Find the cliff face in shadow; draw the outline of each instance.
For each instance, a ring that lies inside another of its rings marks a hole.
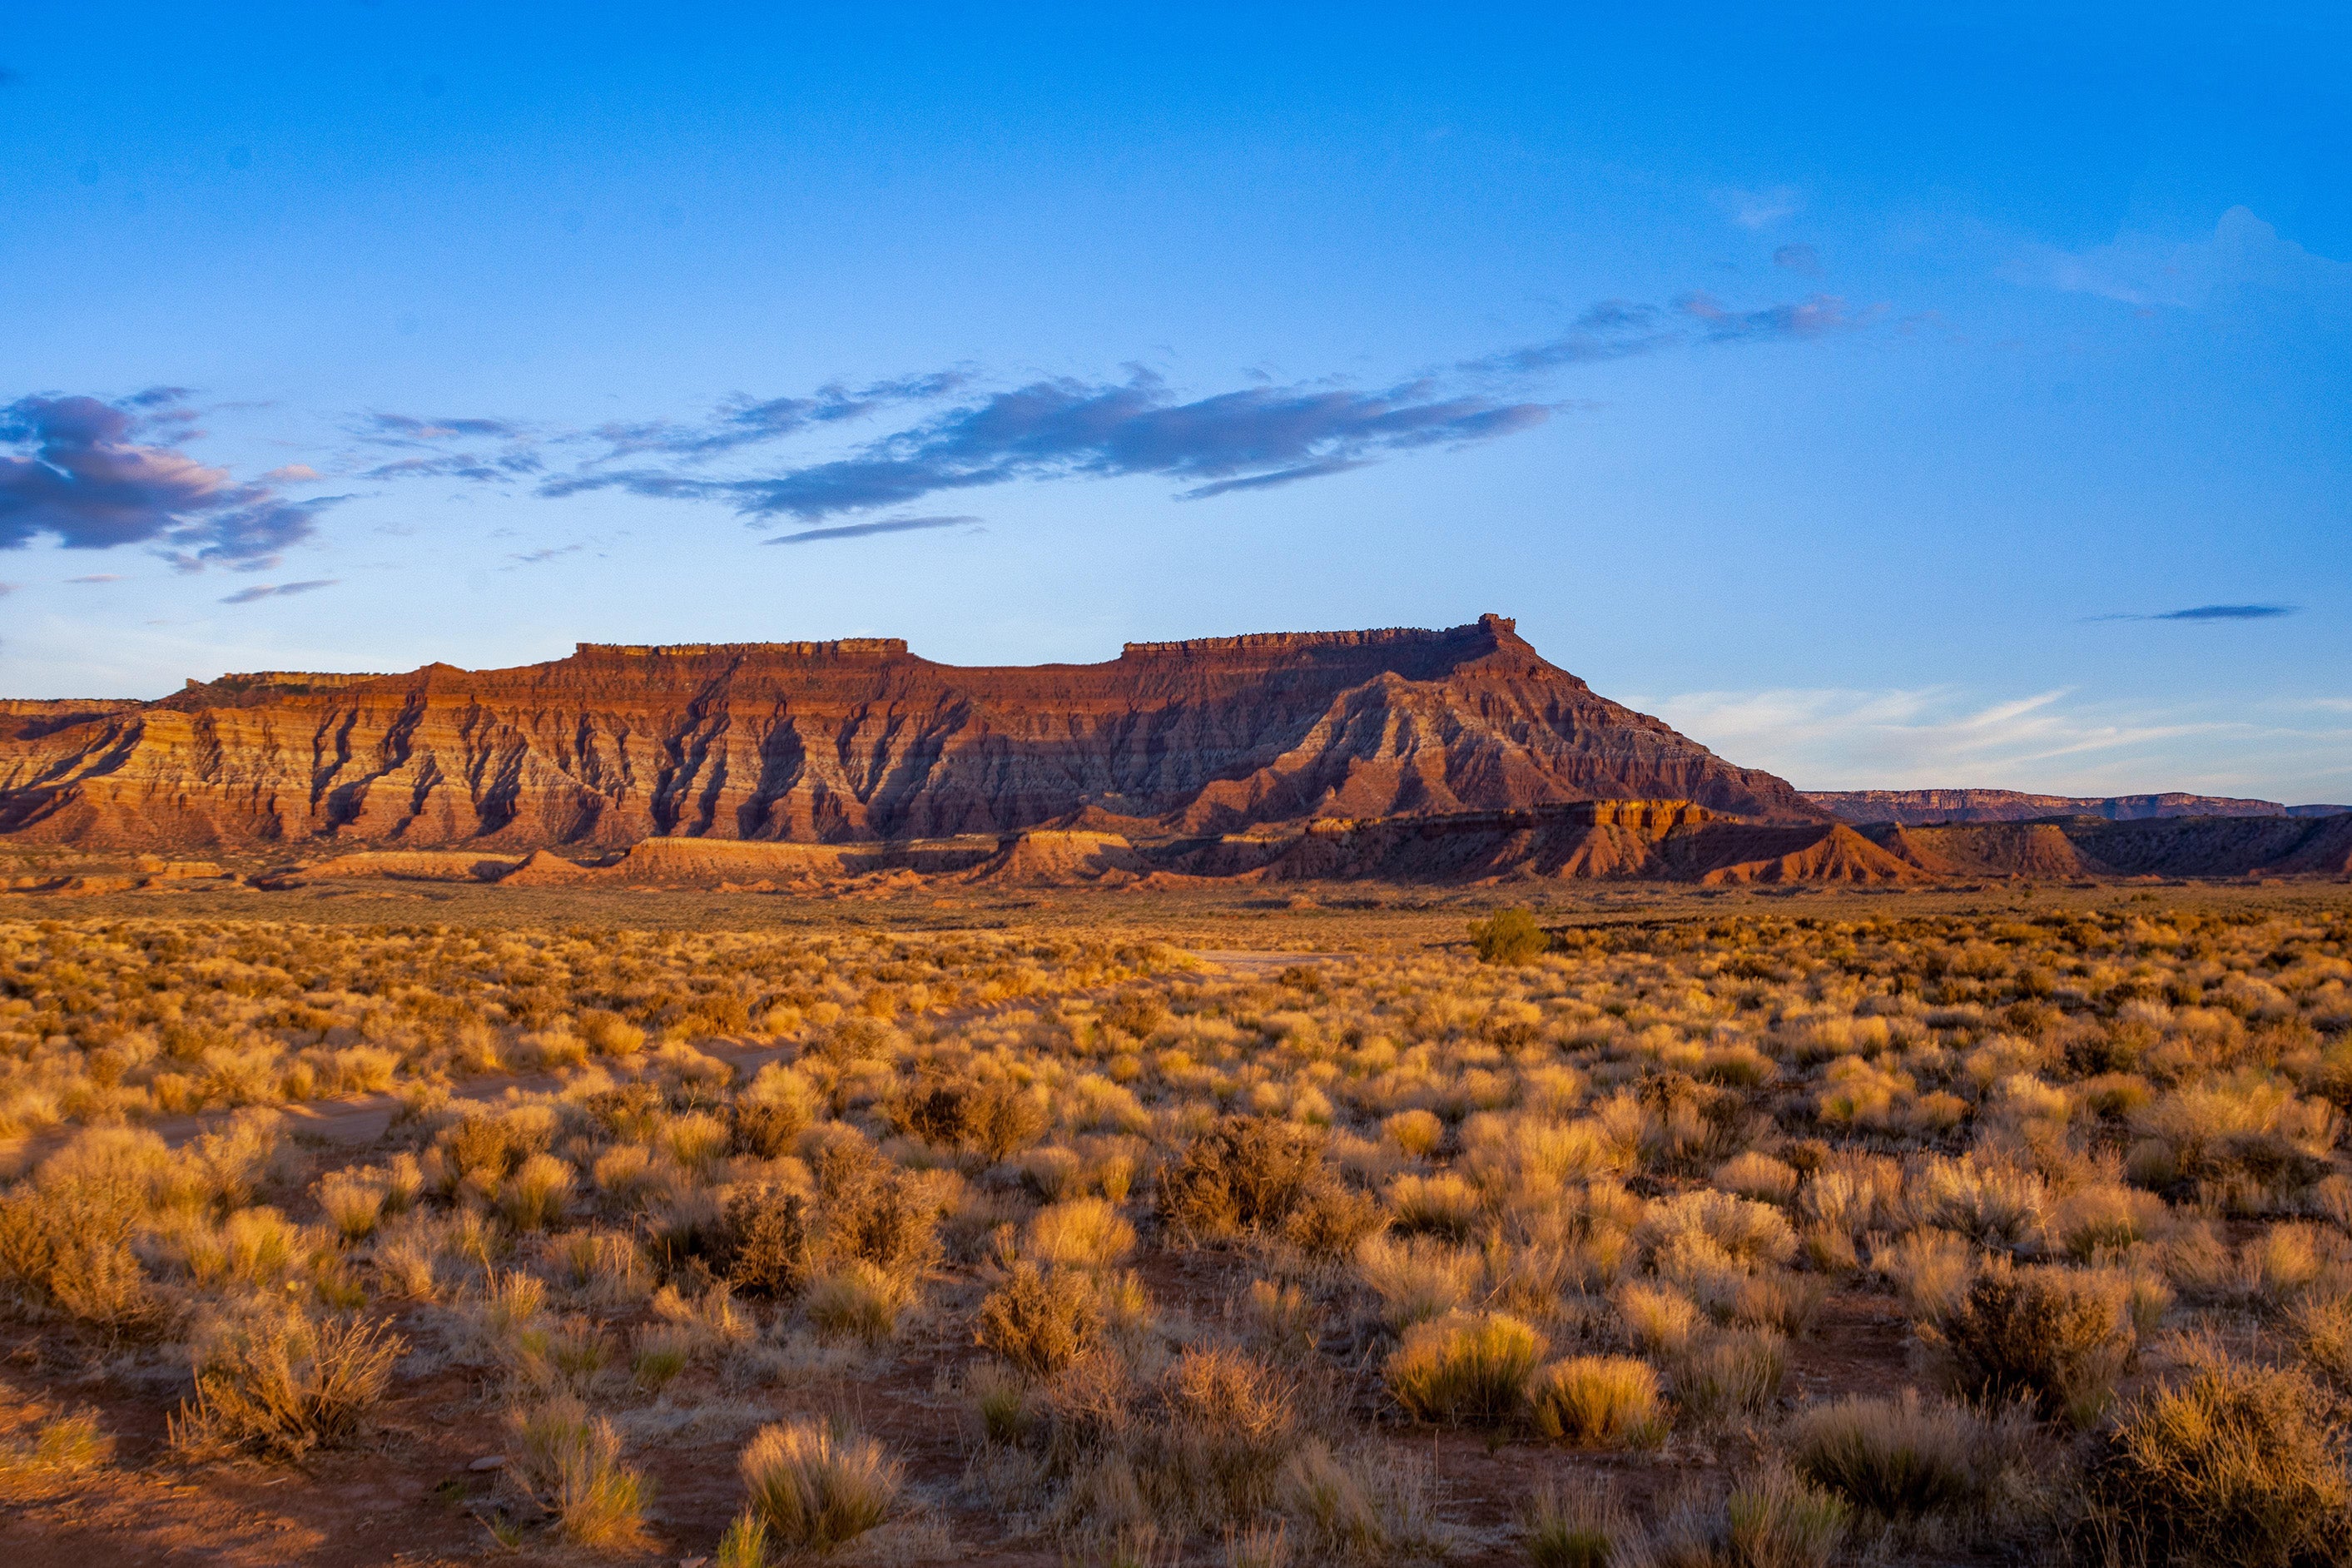
[[[256,847],[324,837],[405,847],[611,847],[660,837],[837,843],[1011,832],[1049,822],[1150,835],[1219,833],[1314,819],[1503,809],[1588,799],[1673,798],[1763,822],[1819,823],[1826,816],[1778,777],[1729,763],[1654,719],[1599,697],[1491,616],[1455,629],[1288,634],[1130,646],[1105,664],[968,668],[918,658],[898,639],[636,647],[583,644],[572,658],[505,670],[467,671],[439,664],[402,675],[235,675],[145,704],[52,704],[0,735],[0,835],[92,847]]]

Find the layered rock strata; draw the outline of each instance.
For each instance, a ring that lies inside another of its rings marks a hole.
[[[1223,834],[1276,825],[1584,802],[1676,800],[1769,823],[1824,821],[1784,780],[1729,763],[1658,721],[1602,698],[1538,655],[1503,617],[1448,629],[1290,634],[1131,645],[1101,664],[968,669],[916,658],[900,640],[658,646],[581,645],[571,658],[512,669],[469,671],[438,664],[399,676],[261,674],[225,677],[152,702],[31,716],[0,744],[0,835],[88,847],[262,847],[328,839],[352,848],[611,849],[663,838],[840,844],[1013,833],[1044,825],[1150,834]]]

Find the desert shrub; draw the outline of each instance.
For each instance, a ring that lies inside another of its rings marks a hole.
[[[788,1152],[807,1124],[806,1110],[797,1102],[745,1099],[737,1100],[730,1110],[730,1147],[732,1152],[761,1159],[775,1159]]]
[[[632,1383],[643,1392],[656,1393],[681,1373],[693,1359],[693,1337],[690,1332],[670,1323],[651,1323],[637,1330],[631,1358]]]
[[[1687,1492],[1651,1530],[1612,1541],[1609,1562],[1620,1568],[1825,1568],[1845,1535],[1852,1511],[1843,1502],[1784,1469],[1774,1468],[1746,1479],[1717,1503]]]
[[[1704,1271],[1719,1266],[1745,1269],[1788,1263],[1797,1250],[1797,1238],[1786,1217],[1771,1205],[1708,1189],[1677,1195],[1653,1205],[1643,1225],[1642,1236],[1660,1273],[1671,1275],[1682,1268]]]
[[[2044,1184],[2036,1173],[2003,1161],[1969,1154],[1955,1160],[1932,1155],[1907,1174],[1903,1199],[1914,1225],[1954,1232],[1987,1248],[2025,1248],[2039,1240],[2048,1200]]]
[[[664,1098],[656,1086],[650,1083],[635,1082],[588,1093],[581,1100],[582,1110],[610,1135],[625,1142],[641,1143],[650,1141],[659,1124]]]
[[[1203,1498],[1213,1498],[1220,1511],[1245,1518],[1269,1502],[1276,1475],[1297,1444],[1297,1410],[1287,1383],[1264,1363],[1243,1352],[1223,1346],[1184,1350],[1170,1369],[1161,1385],[1167,1422],[1148,1457],[1153,1461],[1155,1489],[1183,1498],[1195,1508]]]
[[[322,1214],[347,1243],[363,1240],[375,1230],[385,1205],[385,1187],[360,1173],[336,1172],[321,1178],[314,1191]]]
[[[589,1047],[598,1055],[626,1057],[642,1050],[646,1043],[646,1032],[614,1013],[604,1009],[591,1009],[575,1019],[574,1030]]]
[[[1481,1226],[1483,1205],[1478,1193],[1462,1177],[1449,1171],[1429,1175],[1402,1174],[1390,1184],[1387,1194],[1394,1227],[1402,1232],[1440,1235],[1458,1240],[1467,1237]]]
[[[1799,1173],[1786,1163],[1752,1149],[1737,1155],[1718,1168],[1713,1175],[1713,1186],[1747,1199],[1780,1203],[1793,1197],[1799,1186]]]
[[[993,1163],[1007,1158],[1043,1136],[1048,1122],[1044,1108],[1018,1085],[1004,1079],[950,1079],[919,1086],[888,1107],[892,1121],[903,1132],[938,1148],[968,1150]]]
[[[1636,1282],[1626,1285],[1617,1292],[1612,1304],[1636,1348],[1650,1352],[1678,1351],[1689,1342],[1703,1319],[1700,1310],[1691,1300],[1669,1285]]]
[[[1381,1128],[1387,1138],[1401,1152],[1418,1157],[1430,1155],[1439,1148],[1444,1137],[1444,1122],[1428,1110],[1413,1109],[1397,1112],[1384,1119]]]
[[[1262,1116],[1228,1117],[1195,1138],[1159,1174],[1155,1202],[1159,1218],[1171,1233],[1195,1241],[1215,1241],[1276,1228],[1297,1210],[1313,1185],[1328,1179],[1321,1162],[1321,1134],[1312,1130]]]
[[[725,1275],[732,1288],[745,1296],[788,1299],[798,1294],[811,1272],[813,1245],[805,1199],[798,1193],[771,1183],[740,1188],[730,1200],[724,1217],[730,1257]]]
[[[938,1251],[936,1207],[908,1173],[888,1165],[861,1143],[836,1142],[817,1157],[814,1197],[776,1183],[757,1183],[740,1189],[730,1197],[715,1247],[730,1286],[745,1296],[788,1300],[797,1295],[812,1278],[859,1261],[902,1280],[912,1280],[930,1266]]]
[[[1947,1231],[1932,1228],[1913,1231],[1874,1250],[1871,1265],[1893,1283],[1914,1318],[1931,1325],[1942,1321],[1960,1307],[1979,1268],[1980,1254],[1968,1240]]]
[[[161,1143],[146,1134],[124,1136],[96,1133],[86,1135],[46,1163],[32,1179],[0,1195],[0,1285],[21,1315],[34,1319],[61,1318],[114,1338],[144,1338],[162,1331],[170,1320],[169,1303],[158,1294],[131,1243],[147,1217],[153,1163],[162,1153]]]
[[[1383,1222],[1379,1205],[1370,1195],[1344,1184],[1326,1170],[1312,1179],[1279,1228],[1282,1240],[1309,1258],[1326,1261],[1348,1257],[1367,1237],[1377,1232]]]
[[[2046,1225],[2050,1237],[2070,1256],[2080,1261],[2088,1261],[2100,1252],[2120,1250],[2160,1232],[2168,1218],[2165,1202],[2155,1194],[2112,1184],[2100,1184],[2081,1187],[2057,1202]]]
[[[1697,1421],[1707,1422],[1761,1412],[1778,1397],[1786,1372],[1786,1342],[1780,1334],[1769,1330],[1734,1330],[1701,1336],[1664,1358],[1675,1402]]]
[[[1821,1568],[1831,1560],[1846,1531],[1850,1512],[1843,1502],[1782,1470],[1772,1469],[1734,1489],[1725,1501],[1725,1538],[1734,1562],[1745,1568]]]
[[[1052,1375],[1090,1347],[1099,1336],[1103,1327],[1101,1301],[1094,1285],[1081,1275],[1063,1271],[1046,1272],[1025,1259],[1011,1264],[1003,1281],[982,1300],[978,1321],[978,1342],[1034,1378]]]
[[[1107,1268],[1124,1261],[1136,1246],[1136,1232],[1112,1204],[1101,1198],[1077,1198],[1046,1206],[1032,1218],[1026,1252],[1042,1265],[1051,1268]]]
[[[2325,1395],[2299,1373],[2233,1360],[2208,1342],[2190,1342],[2183,1347],[2181,1374],[2138,1395],[2126,1405],[2111,1436],[2095,1483],[2123,1532],[2145,1543],[2150,1563],[2259,1568],[2343,1562],[2352,1552],[2352,1483],[2346,1475],[2343,1432],[2334,1424]]]
[[[299,1315],[268,1315],[226,1329],[202,1352],[194,1374],[194,1389],[168,1425],[172,1445],[193,1458],[210,1458],[239,1450],[278,1460],[298,1458],[314,1448],[341,1447],[357,1436],[362,1420],[386,1394],[394,1363],[407,1346],[383,1321],[347,1318],[313,1321]]]
[[[2309,1297],[2296,1303],[2286,1318],[2288,1331],[2305,1363],[2321,1374],[2338,1393],[2352,1393],[2352,1297],[2327,1294]]]
[[[1381,1235],[1366,1238],[1355,1250],[1355,1270],[1358,1280],[1380,1300],[1382,1321],[1398,1330],[1465,1307],[1482,1274],[1482,1265],[1475,1256],[1433,1238],[1397,1239]]]
[[[1526,1322],[1503,1313],[1454,1313],[1410,1327],[1382,1369],[1391,1394],[1416,1419],[1456,1425],[1493,1426],[1515,1419],[1525,1406],[1529,1384],[1548,1347],[1544,1337]]]
[[[518,1111],[496,1115],[467,1114],[441,1132],[431,1152],[439,1169],[442,1190],[453,1193],[470,1180],[478,1180],[492,1189],[530,1155],[545,1152],[552,1134],[552,1119],[545,1115],[526,1115]]]
[[[747,1512],[732,1518],[721,1537],[713,1560],[716,1568],[768,1568],[770,1554],[766,1526],[758,1516]]]
[[[1472,945],[1481,963],[1502,965],[1520,965],[1530,962],[1550,949],[1551,939],[1528,910],[1514,906],[1470,925]]]
[[[742,1452],[738,1466],[749,1500],[749,1512],[770,1540],[790,1550],[826,1551],[860,1536],[886,1521],[896,1505],[901,1483],[899,1468],[877,1441],[850,1428],[798,1420],[762,1428]]]
[[[609,1421],[591,1415],[577,1398],[564,1394],[516,1415],[517,1447],[512,1472],[517,1484],[556,1518],[566,1539],[587,1547],[622,1547],[640,1543],[644,1535],[644,1511],[651,1498],[651,1486],[643,1475],[621,1463],[621,1439]]]
[[[1983,1496],[1984,1485],[1980,1466],[1990,1437],[1983,1422],[1963,1407],[1922,1402],[1913,1390],[1895,1397],[1851,1396],[1805,1411],[1792,1421],[1786,1434],[1792,1462],[1799,1474],[1857,1507],[1885,1518],[1910,1519],[1958,1508]]]
[[[2003,1266],[1990,1268],[1977,1277],[1957,1309],[1930,1331],[1949,1357],[1955,1380],[1967,1394],[1997,1404],[2028,1399],[2045,1418],[2063,1415],[2084,1425],[2104,1408],[2136,1341],[2119,1294],[2106,1283],[2062,1268]]]
[[[1140,1040],[1148,1039],[1166,1023],[1169,1010],[1160,997],[1147,991],[1129,991],[1117,994],[1102,1005],[1098,1014],[1104,1025]]]
[[[1276,1479],[1276,1500],[1286,1518],[1299,1524],[1312,1552],[1328,1560],[1353,1557],[1376,1557],[1387,1544],[1391,1534],[1381,1507],[1357,1469],[1340,1461],[1322,1439],[1308,1436],[1297,1444]]]
[[[869,1345],[880,1345],[896,1334],[899,1319],[912,1301],[914,1291],[906,1279],[864,1259],[851,1259],[834,1271],[814,1279],[808,1287],[802,1304],[810,1321],[824,1333],[858,1337]]]
[[[1626,1357],[1587,1356],[1556,1362],[1543,1368],[1534,1378],[1528,1396],[1536,1430],[1547,1439],[1585,1447],[1644,1447],[1663,1438],[1665,1429],[1656,1373],[1646,1362]]]
[[[1635,1531],[1632,1522],[1609,1497],[1584,1490],[1565,1495],[1549,1481],[1533,1492],[1523,1513],[1527,1554],[1533,1568],[1606,1568],[1620,1560]]]
[[[528,1155],[508,1178],[499,1194],[499,1209],[509,1224],[519,1230],[541,1230],[551,1227],[562,1219],[573,1182],[573,1171],[564,1161],[543,1152]]]

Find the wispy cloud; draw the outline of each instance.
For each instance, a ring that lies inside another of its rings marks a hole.
[[[527,427],[520,422],[502,418],[472,416],[435,418],[374,411],[366,416],[361,427],[362,437],[388,444],[443,440],[452,438],[508,438],[523,434]]]
[[[1856,310],[1837,296],[1816,294],[1805,300],[1744,309],[1730,307],[1706,291],[1691,291],[1665,308],[1623,300],[1605,300],[1590,308],[1560,336],[1461,363],[1455,369],[1475,374],[1532,375],[1569,366],[1633,357],[1695,344],[1719,344],[1810,340],[1870,324],[1883,313],[1875,307]]]
[[[2296,614],[2301,606],[2277,604],[2212,604],[2158,613],[2117,613],[2088,617],[2092,622],[2133,621],[2205,623],[2272,619]]]
[[[1811,339],[1862,325],[1875,313],[1854,314],[1842,298],[1819,293],[1803,301],[1781,303],[1744,310],[1728,307],[1702,290],[1689,294],[1677,300],[1677,308],[1698,323],[1706,339],[1717,342]]]
[[[1751,229],[1762,229],[1795,215],[1803,206],[1801,195],[1794,186],[1780,184],[1755,190],[1731,188],[1716,192],[1715,201],[1738,226]]]
[[[870,522],[803,530],[765,541],[772,545],[788,545],[896,532],[936,530],[963,527],[979,528],[983,520],[972,515],[940,515],[879,520]]]
[[[1680,324],[1657,306],[1626,300],[1609,300],[1596,303],[1581,313],[1563,334],[1534,343],[1522,345],[1458,363],[1456,370],[1475,374],[1537,374],[1568,366],[1626,358],[1654,352],[1689,341]]]
[[[19,590],[21,584],[6,582],[0,582],[0,597],[4,597]]]
[[[576,542],[560,547],[547,547],[526,552],[510,553],[509,559],[522,564],[545,564],[572,554],[582,552],[586,548],[583,544]]]
[[[965,369],[951,369],[877,382],[854,390],[839,383],[828,384],[811,395],[755,399],[740,395],[721,403],[711,418],[699,422],[658,421],[607,424],[586,433],[607,447],[596,460],[608,462],[646,452],[688,458],[708,458],[746,447],[780,440],[824,426],[842,424],[892,406],[934,401],[965,389],[973,378]]]
[[[1692,345],[1811,340],[1873,320],[1832,296],[1742,309],[1695,292],[1666,307],[1610,300],[1585,310],[1561,336],[1460,363],[1448,371],[1369,391],[1320,383],[1264,384],[1192,397],[1181,395],[1154,372],[1137,368],[1118,383],[1065,377],[968,396],[969,372],[943,372],[849,391],[831,386],[813,397],[737,401],[703,424],[611,425],[593,433],[607,450],[539,484],[541,497],[561,498],[598,490],[723,504],[756,523],[784,520],[805,523],[1013,481],[1152,476],[1175,481],[1175,499],[1188,501],[1281,487],[1360,469],[1413,450],[1473,446],[1539,426],[1562,405],[1532,384],[1566,367]],[[709,459],[889,406],[944,402],[953,405],[855,446],[845,455],[754,474],[709,472]],[[652,455],[672,461],[616,465]]]
[[[93,585],[112,584],[125,580],[121,574],[93,574],[70,577],[64,580],[67,584],[75,584]]]
[[[1779,247],[1773,251],[1771,258],[1775,266],[1807,275],[1818,275],[1822,270],[1821,259],[1815,247],[1805,243],[1792,243]]]
[[[932,494],[1025,479],[1159,475],[1188,483],[1179,499],[1201,499],[1239,488],[1291,482],[1417,447],[1465,445],[1527,428],[1549,416],[1546,405],[1444,390],[1424,380],[1373,393],[1309,387],[1256,387],[1183,402],[1156,374],[1139,370],[1126,383],[1108,384],[1062,378],[1001,392],[865,445],[849,457],[750,479],[709,479],[671,468],[577,472],[547,480],[539,492],[551,497],[614,488],[647,497],[723,501],[746,517],[817,521],[841,513],[916,501]]]
[[[2251,758],[2277,772],[2273,778],[2352,775],[2352,729],[2291,711],[2150,708],[2085,702],[2063,689],[1989,702],[1949,688],[1883,690],[1789,689],[1687,693],[1633,701],[1724,754],[1783,774],[1806,788],[1926,787],[2005,787],[2090,795],[2187,788],[2241,794],[2273,787],[2242,773]]]
[[[336,585],[341,579],[319,579],[293,582],[278,584],[256,584],[226,596],[218,602],[226,605],[244,605],[273,597],[299,595]]]
[[[349,442],[332,461],[288,463],[254,480],[186,455],[196,415],[185,388],[161,387],[110,402],[85,396],[30,396],[0,409],[0,549],[48,534],[70,549],[148,544],[185,571],[214,564],[264,571],[315,531],[320,513],[352,497],[289,495],[330,473],[380,485],[425,479],[531,489],[548,500],[601,491],[723,505],[757,525],[811,524],[1010,482],[1149,477],[1170,481],[1174,499],[1195,501],[1283,487],[1355,471],[1418,450],[1465,447],[1532,429],[1577,402],[1558,398],[1547,379],[1577,365],[1686,347],[1814,339],[1872,321],[1833,296],[1738,307],[1696,291],[1664,306],[1612,299],[1583,310],[1561,334],[1370,390],[1328,378],[1279,383],[1262,375],[1238,389],[1186,393],[1139,366],[1116,380],[1062,376],[990,391],[972,368],[958,366],[858,384],[832,382],[805,395],[728,397],[705,415],[570,427],[497,415],[427,415],[374,408],[344,423]],[[839,529],[803,528],[789,543],[940,526],[900,518]],[[805,455],[766,455],[763,448],[819,438],[835,444]]]
[[[2012,258],[2000,273],[2011,281],[2104,298],[2145,309],[2199,309],[2240,288],[2249,286],[2282,289],[2352,290],[2352,264],[2320,256],[2280,237],[2274,227],[2241,205],[2224,211],[2211,233],[2181,241],[2138,230],[2124,230],[2111,242],[2075,252],[2037,245]]]
[[[218,563],[243,568],[267,567],[287,547],[311,535],[319,512],[346,497],[288,499],[272,481],[238,481],[227,468],[205,464],[176,448],[195,435],[184,388],[161,387],[112,402],[84,395],[34,395],[0,407],[0,548],[21,548],[45,534],[68,549],[100,550],[148,543],[185,570]]]

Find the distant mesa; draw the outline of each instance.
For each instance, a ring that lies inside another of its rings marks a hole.
[[[222,676],[152,701],[0,702],[0,842],[32,851],[239,856],[272,866],[257,887],[373,878],[554,887],[683,886],[791,891],[923,884],[1138,887],[1360,878],[1464,884],[1591,879],[1898,886],[1959,877],[2346,875],[2352,818],[2187,795],[2092,800],[1972,790],[1801,794],[1775,774],[1740,766],[1547,662],[1500,616],[1454,627],[1275,634],[1136,643],[1104,663],[962,668],[919,658],[899,638],[642,645],[582,643],[564,659],[479,672],[436,663],[401,675],[267,671]]]
[[[2289,805],[2272,801],[2174,793],[2099,797],[2062,796],[1997,789],[1804,791],[1804,799],[1839,819],[1853,824],[1916,824],[2017,822],[2068,816],[2092,816],[2112,821],[2133,821],[2181,816],[2227,816],[2315,817],[2352,811],[2352,806],[2331,805]]]

